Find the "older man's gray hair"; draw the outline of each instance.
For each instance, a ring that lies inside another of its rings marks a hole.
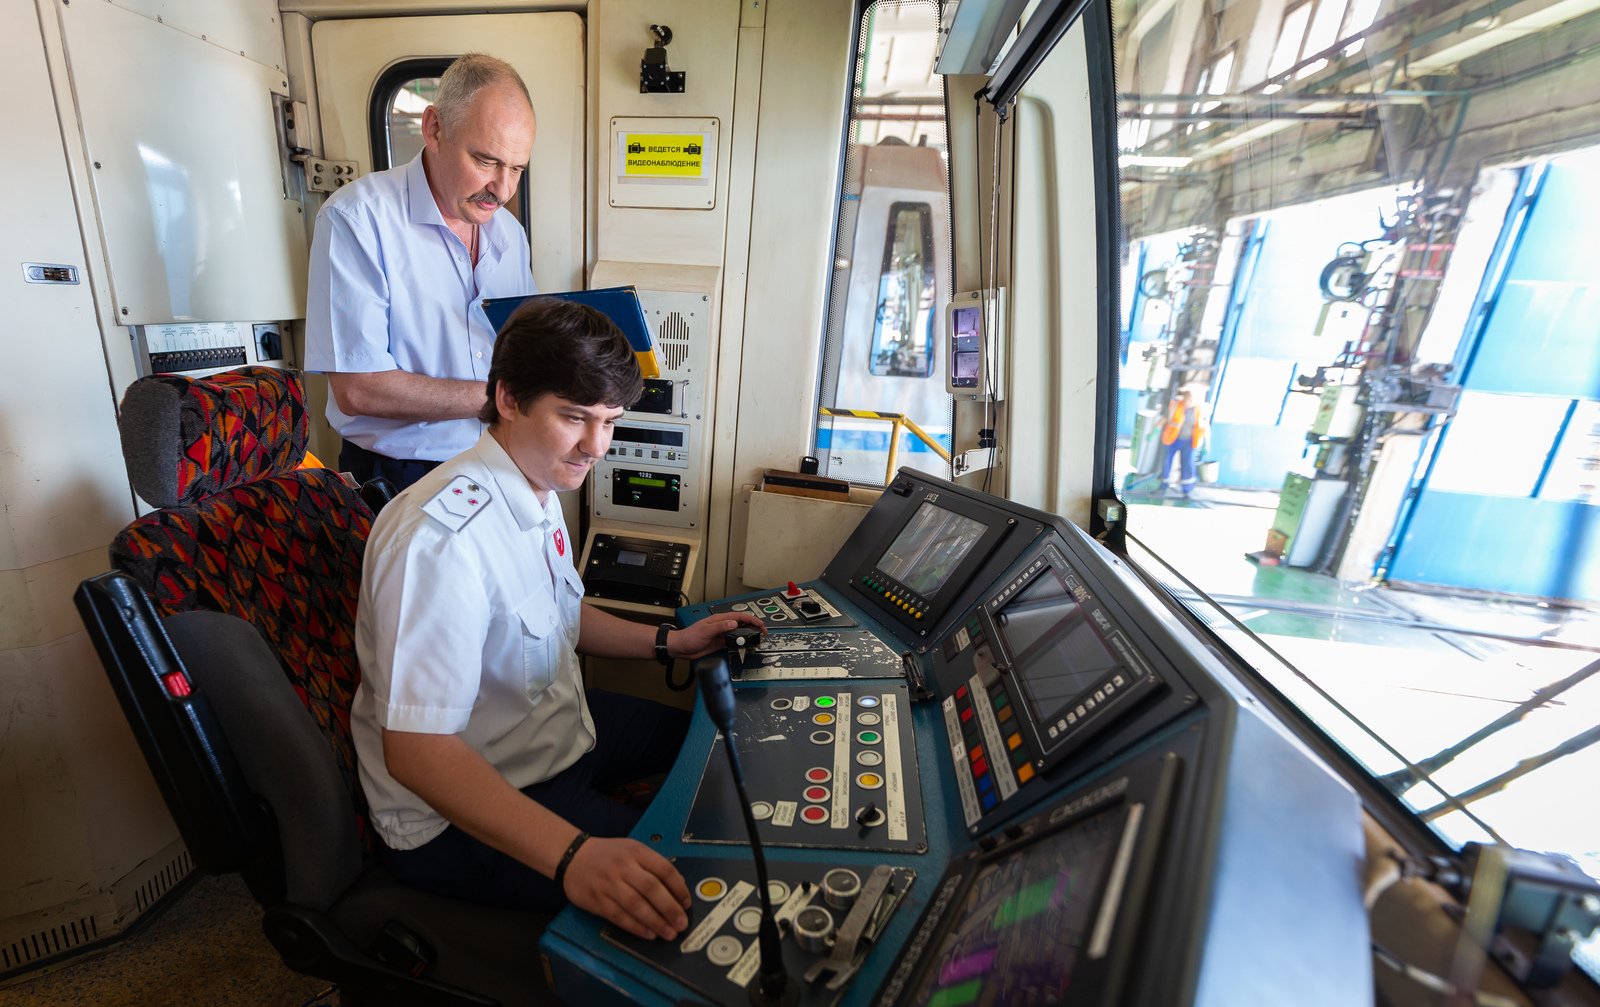
[[[514,85],[533,109],[527,87],[518,73],[510,64],[500,59],[481,53],[468,53],[453,61],[442,76],[434,105],[437,114],[446,131],[454,130],[464,120],[473,99],[483,87],[491,85]]]

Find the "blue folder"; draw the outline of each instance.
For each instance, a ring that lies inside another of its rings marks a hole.
[[[624,334],[635,353],[644,378],[660,377],[660,365],[636,288],[631,285],[602,289],[484,299],[482,303],[486,316],[497,333],[503,327],[517,307],[532,297],[553,297],[576,302],[594,308],[609,317]]]

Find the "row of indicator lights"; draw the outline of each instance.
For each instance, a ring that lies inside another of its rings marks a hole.
[[[710,902],[720,900],[728,891],[729,887],[723,879],[714,876],[702,879],[695,887],[695,893],[700,899]],[[782,881],[774,879],[768,881],[768,892],[770,901],[775,905],[780,904],[787,899],[791,891],[790,885]]]
[[[837,699],[830,695],[822,695],[809,700],[809,705],[815,706],[823,710],[829,710],[837,706]],[[794,708],[795,700],[788,697],[780,697],[772,699],[770,705],[773,710],[780,711],[786,711]],[[878,697],[873,695],[861,695],[856,698],[856,706],[869,709],[877,707],[880,701]]]
[[[865,745],[876,745],[883,739],[880,732],[873,730],[864,730],[856,733],[855,740],[859,743]],[[809,739],[813,744],[824,745],[832,744],[834,740],[833,732],[825,730],[819,730],[811,733]],[[858,762],[863,761],[858,755]],[[877,764],[864,762],[861,764]]]
[[[1092,696],[1088,697],[1073,710],[1068,712],[1064,718],[1048,728],[1049,737],[1054,738],[1081,719],[1085,719],[1102,703],[1110,699],[1118,689],[1126,685],[1126,679],[1119,673],[1109,680]]]
[[[861,713],[856,716],[856,722],[860,725],[866,727],[878,726],[882,718],[876,713]],[[835,721],[836,717],[834,713],[826,711],[815,713],[812,719],[813,723],[820,726],[832,725]]]
[[[917,620],[924,618],[925,610],[899,596],[899,589],[890,587],[879,583],[870,577],[863,577],[863,583],[883,596],[887,601],[903,610]]]
[[[955,693],[966,738],[970,765],[977,788],[978,797],[984,811],[992,810],[999,803],[989,762],[990,753],[986,753],[978,730],[973,724],[974,710],[967,685],[962,684]],[[1018,784],[1025,784],[1033,778],[1034,772],[1020,732],[1013,727],[1003,741],[1009,751]],[[1008,697],[1003,690],[998,690],[991,698],[997,721],[1002,726],[1013,719],[1014,713]]]

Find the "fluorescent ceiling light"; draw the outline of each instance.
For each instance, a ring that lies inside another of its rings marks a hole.
[[[1123,154],[1118,157],[1120,166],[1127,167],[1185,168],[1189,166],[1194,158],[1183,156],[1159,156]]]

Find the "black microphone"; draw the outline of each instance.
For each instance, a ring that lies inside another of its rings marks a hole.
[[[756,1007],[788,1007],[799,1002],[799,987],[786,973],[774,912],[770,900],[767,868],[746,789],[733,731],[734,698],[730,674],[730,662],[738,657],[734,641],[728,640],[725,651],[699,658],[694,665],[707,711],[723,736],[735,787],[749,836],[755,864],[762,915],[758,935],[760,959],[759,981],[749,987],[750,1001]]]

